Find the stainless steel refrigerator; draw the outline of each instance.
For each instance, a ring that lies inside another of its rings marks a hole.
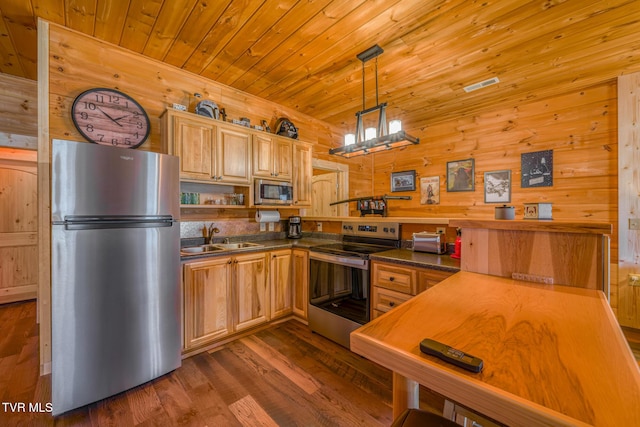
[[[52,143],[51,198],[52,232],[52,398],[53,416],[129,389],[176,369],[181,363],[181,349],[180,288],[179,165],[177,157],[155,153],[54,139]]]

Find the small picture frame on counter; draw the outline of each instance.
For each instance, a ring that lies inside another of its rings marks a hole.
[[[524,203],[524,219],[552,220],[552,203]]]
[[[498,171],[484,172],[484,203],[509,203],[511,200],[511,170],[502,170]]]
[[[416,173],[414,169],[410,171],[396,172],[391,173],[391,192],[414,191],[416,188],[415,179],[416,181]]]

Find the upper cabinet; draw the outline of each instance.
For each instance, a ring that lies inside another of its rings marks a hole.
[[[180,156],[180,179],[223,184],[250,184],[250,161],[251,133],[249,129],[239,129],[238,127],[189,113],[167,110],[162,119],[162,130],[163,144],[169,154]]]
[[[312,195],[312,145],[304,142],[296,141],[293,144],[293,177],[294,207],[310,207]]]
[[[292,142],[290,139],[263,132],[264,133],[257,133],[253,135],[253,176],[258,177],[263,177],[280,180],[290,181],[292,177]]]

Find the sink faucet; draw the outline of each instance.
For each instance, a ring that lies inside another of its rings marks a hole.
[[[208,236],[209,244],[212,244],[214,239],[214,234],[219,233],[220,231],[216,226],[215,228],[213,222],[208,228]]]

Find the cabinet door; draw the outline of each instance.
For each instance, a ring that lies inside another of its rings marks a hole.
[[[312,192],[312,146],[309,144],[298,142],[293,143],[293,180],[294,202],[294,207],[304,207],[311,206]]]
[[[212,159],[212,155],[215,143],[216,134],[214,125],[199,120],[186,117],[177,117],[173,116],[173,139],[172,144],[173,148],[172,153],[180,157],[180,178],[194,180],[211,181],[214,174],[214,165]]]
[[[265,253],[259,253],[255,254],[249,254],[235,257],[234,264],[234,281],[235,330],[238,331],[267,322],[269,319],[269,306],[268,282]]]
[[[291,313],[292,309],[292,291],[291,268],[291,250],[284,250],[280,251],[275,251],[270,253],[271,259],[270,279],[271,291],[271,319],[281,316]]]
[[[274,177],[273,164],[274,166],[273,151],[273,137],[268,134],[254,134],[252,148],[253,160],[252,165],[253,175],[270,178]]]
[[[274,175],[277,179],[286,180],[292,180],[292,142],[290,139],[283,137],[276,137],[273,142],[273,161]]]
[[[187,349],[207,344],[216,339],[228,335],[232,330],[231,316],[229,311],[230,301],[230,269],[231,261],[229,257],[184,264],[184,316],[185,322],[184,329],[185,348]]]
[[[250,134],[249,130],[245,131],[218,126],[217,142],[215,152],[215,159],[217,180],[223,183],[250,184],[250,161],[251,157],[250,148]]]
[[[293,249],[292,254],[293,306],[293,313],[307,320],[308,288],[308,279],[309,257],[307,250]]]

